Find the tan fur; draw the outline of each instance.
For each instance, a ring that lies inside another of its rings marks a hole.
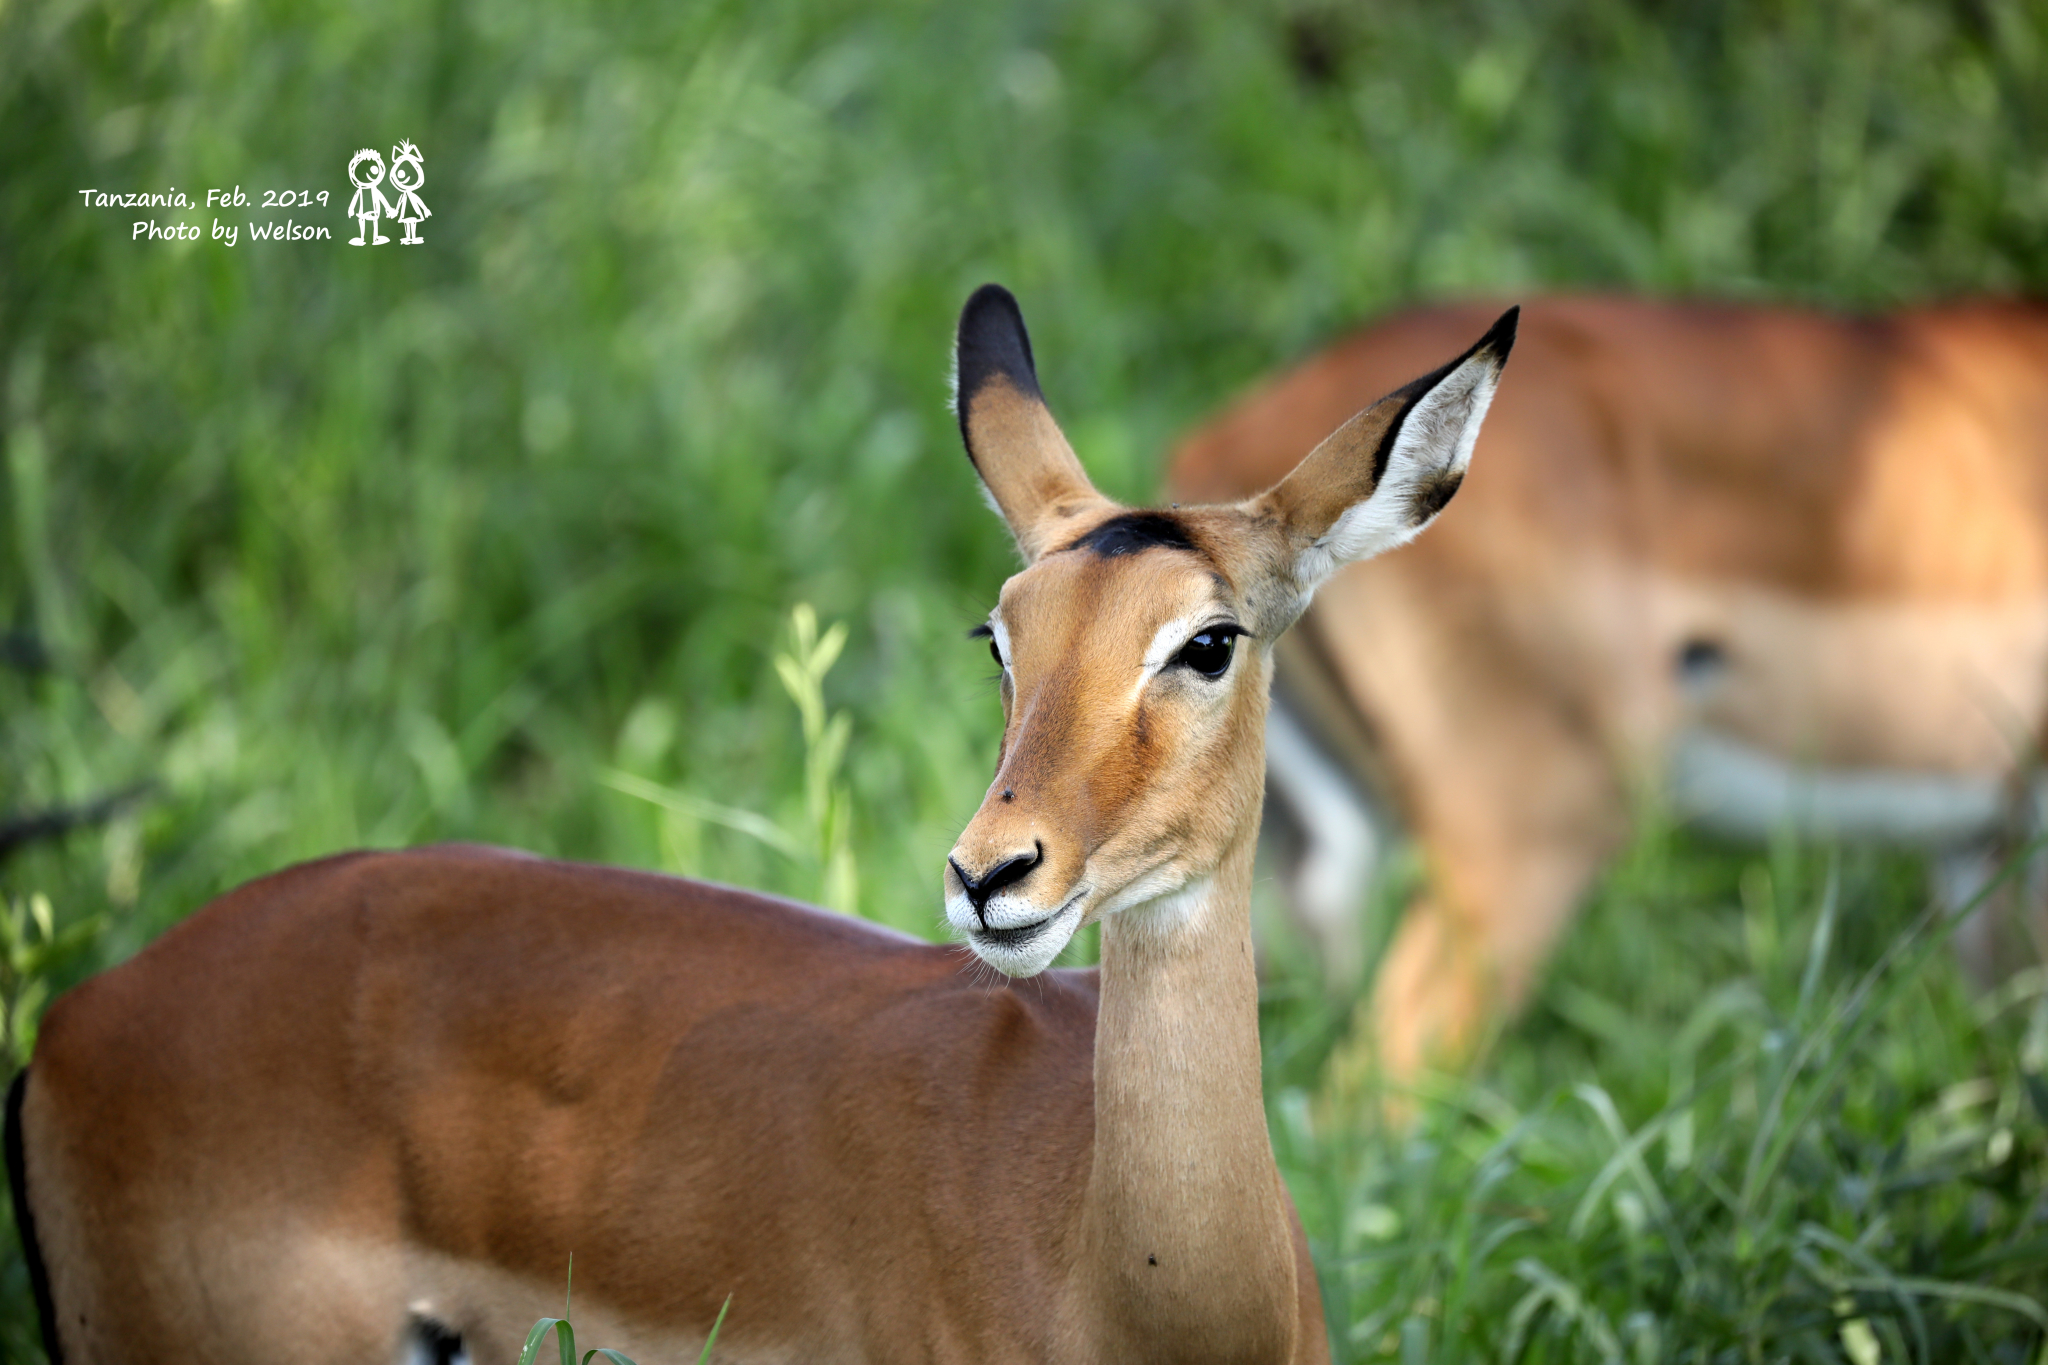
[[[1113,506],[1094,490],[1074,453],[1045,404],[998,379],[975,398],[977,427],[992,449],[1031,452],[1030,458],[991,459],[979,471],[992,502],[1017,536],[1026,559],[1037,558],[1061,538],[1068,539],[1081,520]]]
[[[1456,508],[1414,548],[1344,572],[1323,590],[1304,628],[1318,647],[1288,662],[1323,672],[1353,708],[1348,722],[1324,727],[1350,766],[1396,804],[1422,851],[1429,885],[1405,918],[1358,1033],[1397,1076],[1470,1054],[1493,1019],[1516,1008],[1599,867],[1627,836],[1634,795],[1655,789],[1681,736],[1702,727],[1797,764],[1857,772],[2011,776],[2033,760],[2048,686],[2048,308],[1984,301],[1850,320],[1784,309],[1594,299],[1547,300],[1527,310],[1513,377],[1501,389]],[[1170,481],[1176,497],[1237,497],[1278,477],[1298,444],[1482,323],[1485,307],[1445,307],[1400,316],[1353,336],[1246,399],[1180,447]],[[1687,643],[1701,639],[1723,651],[1726,666],[1692,687],[1674,665]],[[1344,735],[1369,734],[1370,760]]]
[[[582,1338],[651,1359],[691,1359],[728,1294],[722,1361],[1317,1362],[1329,1358],[1316,1277],[1265,1129],[1248,905],[1272,644],[1307,599],[1299,568],[1333,516],[1377,491],[1354,469],[1289,482],[1267,497],[1182,518],[1199,547],[1113,555],[1062,547],[1122,511],[1095,494],[1036,397],[978,372],[961,402],[969,448],[1031,563],[1005,585],[994,620],[1006,645],[1004,754],[987,799],[951,853],[947,911],[966,926],[1101,919],[1102,968],[1005,981],[966,953],[742,890],[471,847],[352,854],[294,868],[231,892],[49,1010],[23,1110],[27,1183],[69,1363],[103,1365],[181,1355],[218,1362],[395,1360],[415,1314],[459,1330],[474,1360],[507,1360],[534,1317],[554,1311],[572,1252]],[[1160,658],[1223,619],[1247,631],[1228,669],[1212,679]],[[1022,849],[1037,863],[976,911],[963,886]],[[1506,355],[1509,327],[1457,374],[1492,381]],[[1370,436],[1404,410],[1391,400],[1356,429]],[[988,333],[971,302],[962,337]],[[975,953],[1017,966],[970,932]],[[1434,446],[1405,458],[1428,474]]]

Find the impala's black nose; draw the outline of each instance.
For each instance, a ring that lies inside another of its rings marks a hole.
[[[1032,851],[1009,858],[990,869],[978,881],[950,857],[948,862],[979,917],[986,928],[985,904],[997,890],[1024,879],[1041,860],[1042,847],[1035,843]]]

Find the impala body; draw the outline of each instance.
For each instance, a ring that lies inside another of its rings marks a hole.
[[[2048,707],[2048,307],[1980,301],[1855,320],[1786,309],[1589,299],[1548,300],[1527,310],[1514,374],[1488,419],[1473,478],[1444,523],[1410,549],[1337,575],[1284,648],[1271,750],[1273,788],[1307,835],[1293,897],[1347,965],[1358,961],[1356,916],[1382,823],[1361,798],[1393,813],[1420,844],[1428,884],[1400,925],[1358,1036],[1396,1076],[1471,1052],[1491,1022],[1524,1000],[1544,958],[1646,797],[1731,834],[1760,837],[1780,828],[1914,842],[1934,851],[1941,889],[1960,906],[1983,885],[2001,849],[2034,825],[2031,770]],[[1178,497],[1237,497],[1286,472],[1286,450],[1486,314],[1456,305],[1410,313],[1358,333],[1245,399],[1180,447],[1170,480]],[[1968,962],[1995,975],[2043,925],[2012,896],[1996,897],[1960,936]]]
[[[1003,744],[989,795],[945,861],[945,912],[966,947],[931,946],[768,896],[472,847],[354,854],[291,869],[221,897],[138,956],[57,1001],[10,1103],[9,1162],[53,1355],[67,1362],[509,1360],[527,1325],[552,1306],[574,1252],[577,1317],[585,1336],[649,1361],[693,1358],[728,1295],[719,1358],[763,1362],[1314,1362],[1328,1359],[1317,1281],[1264,1126],[1249,904],[1272,644],[1337,565],[1412,537],[1455,490],[1513,337],[1510,314],[1461,357],[1348,421],[1270,492],[1231,506],[1134,513],[1096,494],[1043,402],[1016,303],[993,285],[969,299],[957,340],[959,420],[971,460],[1025,557],[983,630],[1002,668]],[[1101,922],[1100,972],[1046,971],[1080,925]]]

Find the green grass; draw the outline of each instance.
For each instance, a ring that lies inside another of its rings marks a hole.
[[[595,1347],[578,1354],[570,1314],[573,1306],[572,1281],[565,1289],[565,1312],[562,1318],[543,1317],[536,1321],[523,1343],[516,1365],[535,1365],[550,1339],[558,1349],[561,1365],[588,1365],[593,1358],[601,1357],[610,1365],[638,1365],[632,1359],[611,1348]],[[722,1305],[708,1332],[697,1365],[708,1365],[731,1302],[729,1295]],[[571,1282],[573,1275],[573,1255],[570,1262]]]
[[[280,864],[347,846],[470,837],[834,899],[906,929],[936,931],[940,859],[986,781],[999,717],[983,653],[966,640],[1013,560],[980,503],[942,401],[951,320],[972,285],[1000,278],[1024,300],[1051,401],[1106,492],[1148,497],[1169,440],[1264,371],[1365,316],[1423,296],[1593,288],[1881,306],[1955,291],[2048,289],[2048,10],[2027,1],[1518,5],[1505,0],[1140,4],[546,4],[524,0],[327,5],[0,2],[0,628],[41,642],[46,671],[0,665],[0,812],[38,809],[154,782],[111,822],[0,864],[13,928],[1,984],[16,1045],[33,1029],[33,995],[128,954],[211,895]],[[2039,997],[1974,1003],[1938,950],[1886,961],[1920,911],[1916,869],[1897,857],[1844,853],[1828,954],[1806,985],[1827,854],[1714,850],[1651,835],[1609,879],[1532,1010],[1472,1080],[1428,1100],[1410,1136],[1316,1126],[1307,1088],[1349,1013],[1282,964],[1267,1012],[1276,1136],[1313,1232],[1347,1358],[1497,1358],[1854,1359],[1866,1332],[1888,1359],[2034,1359],[2041,1335],[2022,1312],[1936,1283],[2042,1297]],[[340,188],[350,152],[408,137],[426,154],[424,249],[131,243],[122,211],[80,209],[79,189]],[[847,633],[805,725],[774,659],[804,655],[789,620],[798,602]],[[20,1264],[0,1249],[0,1352],[35,1358]],[[1835,1012],[1883,961],[1851,1017]]]
[[[1269,1004],[1267,1021],[1275,1138],[1303,1208],[1347,1359],[2037,1361],[2048,1338],[2048,1226],[2041,1217],[2043,1160],[2048,1160],[2048,976],[2033,972],[1984,1000],[1963,986],[1947,954],[1946,926],[1926,914],[1916,866],[1897,855],[1781,849],[1762,857],[1649,834],[1607,881],[1533,1007],[1478,1078],[1429,1083],[1415,1128],[1389,1132],[1367,1115],[1336,1124],[1311,1103],[1318,1054],[1341,1021],[1324,1002],[1298,994]]]

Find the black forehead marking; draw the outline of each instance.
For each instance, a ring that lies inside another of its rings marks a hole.
[[[1065,550],[1085,549],[1103,558],[1111,558],[1138,553],[1151,548],[1168,548],[1203,553],[1182,522],[1171,514],[1155,511],[1138,511],[1120,514],[1105,521],[1065,546]]]

